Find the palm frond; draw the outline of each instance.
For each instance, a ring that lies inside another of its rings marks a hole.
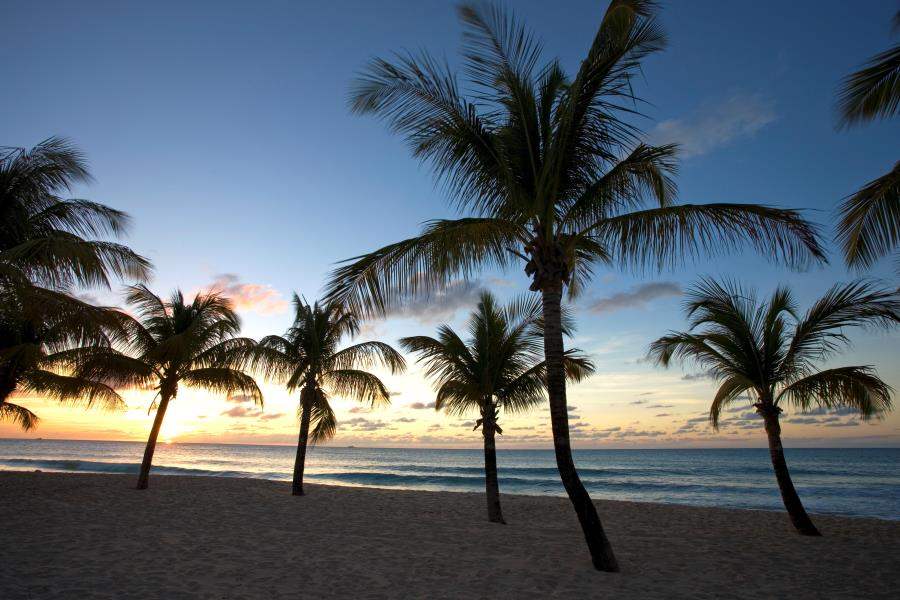
[[[24,407],[8,402],[0,403],[0,422],[4,421],[12,423],[19,426],[24,431],[29,431],[35,429],[40,421],[38,416]]]
[[[735,251],[747,242],[770,260],[784,262],[793,268],[803,268],[814,262],[825,262],[825,255],[820,243],[817,228],[806,221],[794,210],[747,204],[706,204],[702,205],[679,205],[634,212],[601,221],[582,230],[581,235],[589,235],[609,249],[619,263],[639,269],[651,268],[660,269],[704,255],[719,255]]]
[[[98,406],[110,410],[121,409],[125,407],[125,402],[113,388],[101,382],[80,377],[63,375],[40,369],[33,369],[26,372],[21,378],[19,390],[23,393],[42,395],[60,401],[80,405],[88,408]]]
[[[231,395],[238,394],[249,397],[257,405],[263,407],[263,395],[254,379],[250,376],[238,370],[224,367],[206,367],[192,370],[182,375],[181,380],[185,385],[209,390],[218,393]]]
[[[846,263],[849,267],[860,269],[871,267],[877,260],[900,247],[900,162],[897,162],[891,171],[868,184],[843,202],[840,207],[837,239],[842,248]]]
[[[755,393],[753,382],[746,378],[740,375],[732,375],[721,382],[716,394],[710,406],[709,419],[710,423],[715,430],[719,430],[719,421],[722,411],[732,404],[746,395]]]
[[[336,416],[328,401],[327,395],[321,390],[316,390],[315,399],[310,408],[311,412],[310,419],[313,427],[309,437],[309,442],[313,445],[324,442],[334,437],[337,430],[337,421]]]
[[[378,405],[385,405],[390,403],[390,393],[382,381],[376,376],[365,371],[354,369],[335,369],[322,374],[322,383],[329,388],[332,394],[359,401],[373,406]]]
[[[856,409],[864,420],[891,410],[893,389],[879,377],[871,366],[848,366],[821,371],[794,382],[784,388],[777,398],[777,402],[785,402],[801,410],[806,411],[815,405],[829,409],[841,407]]]
[[[839,91],[838,108],[840,116],[839,127],[848,127],[879,118],[887,118],[897,114],[900,103],[900,43],[887,50],[876,55],[861,69],[845,78]]]
[[[383,315],[403,298],[436,290],[456,277],[468,278],[480,267],[490,265],[505,267],[510,263],[511,256],[507,249],[516,245],[524,237],[521,228],[505,220],[485,218],[466,218],[457,220],[442,220],[429,222],[420,236],[386,246],[369,254],[351,259],[333,271],[326,287],[326,300],[348,305],[352,311],[361,315]]]
[[[366,341],[347,347],[333,354],[327,362],[325,368],[332,369],[372,368],[379,366],[386,367],[393,375],[402,372],[406,367],[405,359],[392,347],[385,343],[377,341]]]

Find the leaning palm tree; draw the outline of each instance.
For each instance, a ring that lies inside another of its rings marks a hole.
[[[60,194],[71,189],[76,184],[91,181],[84,155],[65,139],[52,137],[29,150],[21,148],[0,148],[0,280],[23,277],[35,284],[63,289],[75,284],[110,286],[110,276],[142,281],[150,272],[149,262],[125,246],[93,237],[122,235],[127,228],[129,219],[126,214],[101,204],[85,200],[68,200],[60,198]]]
[[[125,404],[116,391],[102,382],[73,374],[69,367],[77,357],[86,357],[109,347],[111,337],[121,330],[122,314],[116,310],[93,306],[60,292],[29,285],[0,285],[0,421],[11,421],[27,431],[37,426],[39,419],[29,408],[8,401],[14,395],[35,394],[86,407],[98,406],[109,409],[121,408]]]
[[[672,332],[651,344],[650,356],[665,367],[677,359],[694,362],[714,375],[720,384],[708,417],[713,427],[718,428],[722,411],[731,404],[749,398],[754,409],[762,417],[767,435],[771,459],[784,504],[795,528],[803,535],[820,535],[807,514],[793,485],[785,459],[781,438],[780,415],[787,404],[803,412],[815,405],[826,408],[847,407],[857,410],[865,420],[892,408],[891,389],[870,366],[849,366],[819,370],[816,365],[850,343],[843,330],[857,326],[893,326],[900,323],[900,298],[895,292],[878,289],[869,283],[861,282],[834,286],[804,314],[800,315],[789,289],[780,286],[767,302],[761,302],[751,293],[732,283],[721,284],[705,278],[689,292],[686,307],[691,329],[686,332]]]
[[[467,217],[429,222],[421,234],[356,258],[335,270],[328,285],[328,299],[345,303],[360,314],[384,313],[407,295],[432,292],[458,277],[468,278],[485,266],[505,268],[521,258],[533,291],[541,292],[544,322],[544,348],[555,453],[562,482],[577,513],[596,569],[611,571],[619,569],[595,507],[578,476],[572,457],[567,415],[561,307],[563,293],[577,294],[598,264],[661,268],[699,255],[735,250],[747,242],[770,258],[798,266],[824,259],[814,228],[795,211],[752,204],[675,204],[675,146],[654,147],[640,142],[640,131],[623,119],[635,114],[632,80],[645,57],[664,47],[664,36],[656,19],[656,3],[648,0],[612,0],[585,57],[573,78],[568,76],[557,59],[539,65],[542,50],[531,34],[500,8],[464,6],[459,10],[465,27],[464,63],[474,94],[466,99],[450,67],[424,53],[372,61],[352,92],[353,111],[378,115],[411,144],[413,155],[430,164]]]
[[[497,421],[501,410],[506,414],[526,412],[545,401],[546,364],[543,359],[540,299],[536,296],[520,299],[504,307],[499,306],[493,295],[485,291],[481,296],[476,311],[471,315],[468,326],[469,339],[465,341],[446,324],[438,328],[438,337],[418,336],[402,338],[399,343],[407,350],[419,354],[419,361],[425,364],[426,376],[435,380],[437,388],[435,408],[454,415],[463,415],[471,411],[478,411],[480,415],[474,429],[481,427],[484,445],[485,479],[488,518],[490,522],[505,523],[501,509],[497,468],[495,435],[503,432]],[[578,381],[593,372],[593,364],[576,350],[570,350],[565,353],[566,374],[571,381]]]
[[[138,318],[128,318],[124,324],[127,335],[117,341],[118,348],[110,348],[76,361],[77,371],[82,376],[102,380],[116,387],[132,386],[156,390],[153,405],[156,412],[141,465],[137,488],[146,490],[158,436],[169,404],[176,397],[180,386],[200,388],[227,394],[243,394],[262,406],[262,394],[253,378],[239,368],[244,352],[256,344],[252,339],[238,337],[240,321],[229,300],[214,292],[199,294],[188,304],[180,291],[175,291],[168,301],[164,301],[144,286],[138,285],[129,287],[125,299],[137,310]]]
[[[900,162],[897,162],[891,171],[869,183],[842,203],[839,210],[838,240],[842,247],[847,266],[865,269],[900,247]],[[845,78],[839,96],[840,127],[854,126],[874,120],[896,116],[900,107],[900,43],[875,56],[860,70]],[[900,10],[893,18],[894,31],[900,31]]]
[[[361,342],[339,349],[340,341],[346,336],[355,336],[360,329],[357,315],[338,304],[310,304],[295,294],[293,300],[295,315],[294,323],[283,336],[273,335],[263,338],[256,347],[247,349],[248,365],[268,378],[285,383],[289,393],[300,391],[300,429],[293,473],[292,495],[304,495],[303,480],[307,445],[329,440],[336,433],[337,421],[329,402],[329,396],[342,396],[373,405],[390,403],[390,394],[384,383],[375,375],[364,369],[379,366],[387,367],[393,375],[405,370],[405,359],[388,344],[376,341]]]

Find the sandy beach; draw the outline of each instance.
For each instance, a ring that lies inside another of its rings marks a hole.
[[[0,508],[6,516],[0,535],[3,567],[0,571],[0,598],[360,598],[633,597],[637,598],[892,597],[900,585],[900,522],[818,516],[816,520],[826,537],[805,539],[793,533],[785,515],[779,513],[618,502],[598,502],[623,569],[618,575],[592,571],[574,514],[565,499],[505,495],[504,509],[509,525],[491,525],[484,520],[483,498],[478,494],[417,492],[310,485],[307,497],[293,498],[286,483],[244,479],[154,476],[149,491],[136,492],[132,476],[0,472]]]

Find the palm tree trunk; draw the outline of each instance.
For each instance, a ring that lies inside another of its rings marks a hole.
[[[810,519],[793,485],[785,459],[781,438],[781,431],[777,406],[761,410],[767,435],[771,459],[783,501],[793,525],[800,534],[810,536],[817,536],[821,535]]]
[[[310,421],[311,403],[311,395],[314,391],[308,383],[301,394],[301,423],[293,474],[292,491],[292,495],[299,496],[304,495],[303,486],[303,479]]]
[[[574,464],[570,442],[565,382],[564,355],[561,314],[562,283],[545,285],[542,291],[544,326],[544,347],[547,370],[547,384],[556,461],[562,482],[577,514],[595,568],[602,571],[619,572],[618,564],[595,507],[588,493],[580,480]]]
[[[161,395],[160,400],[145,450],[141,466],[137,485],[137,489],[147,489],[149,484],[149,476],[157,440],[170,398],[168,395]]]
[[[482,424],[482,430],[484,441],[485,478],[486,494],[488,518],[490,522],[505,524],[501,509],[497,467],[495,438],[496,430],[492,406],[485,408]]]

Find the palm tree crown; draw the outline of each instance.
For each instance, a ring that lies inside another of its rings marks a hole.
[[[96,405],[110,409],[123,407],[124,403],[115,390],[100,381],[72,374],[69,367],[76,359],[102,352],[111,345],[111,337],[121,331],[122,314],[112,309],[93,306],[62,293],[38,287],[23,286],[0,286],[0,420],[9,420],[28,430],[37,426],[39,417],[25,407],[9,402],[8,398],[16,393],[42,395],[61,401],[72,402],[88,407]]]
[[[856,326],[892,326],[900,322],[900,301],[894,292],[878,289],[866,281],[834,286],[805,313],[800,315],[790,290],[779,287],[767,302],[761,302],[752,294],[735,284],[720,284],[707,279],[691,290],[687,307],[691,331],[670,333],[652,344],[650,353],[661,365],[668,366],[673,359],[693,361],[716,376],[720,386],[710,408],[710,421],[715,427],[725,406],[749,396],[759,410],[781,411],[786,404],[804,412],[815,405],[830,408],[842,406],[857,409],[865,419],[891,408],[891,388],[868,366],[854,366],[817,370],[817,364],[826,360],[850,342],[843,329]]]
[[[540,297],[533,296],[520,299],[504,307],[499,306],[493,295],[485,291],[481,297],[476,310],[471,316],[467,328],[469,339],[464,340],[446,324],[439,327],[437,338],[418,336],[402,338],[399,343],[408,351],[417,353],[425,367],[426,377],[434,380],[437,390],[435,408],[451,414],[461,415],[474,410],[480,411],[481,416],[476,425],[476,429],[486,417],[495,422],[501,410],[507,413],[525,412],[545,401],[546,364],[543,357]],[[593,364],[576,349],[566,351],[567,373],[571,381],[578,381],[593,372]],[[503,433],[498,425],[496,433]]]
[[[62,288],[77,284],[109,286],[111,276],[143,281],[151,271],[149,262],[122,244],[89,238],[94,236],[121,235],[127,228],[129,219],[124,213],[101,204],[84,200],[63,200],[58,195],[75,184],[91,180],[84,156],[65,139],[50,138],[31,149],[8,148],[0,152],[0,276],[7,278],[24,277],[36,284]]]
[[[130,318],[125,322],[126,334],[117,340],[119,348],[111,348],[105,353],[95,354],[77,366],[80,373],[102,378],[118,387],[133,386],[156,389],[158,397],[169,400],[176,397],[180,386],[196,387],[227,394],[244,394],[261,405],[262,395],[254,379],[239,369],[242,353],[255,344],[254,340],[239,337],[240,321],[229,300],[214,292],[197,295],[190,303],[186,302],[181,291],[175,291],[167,302],[142,285],[128,287],[126,301],[137,309],[138,318]]]
[[[336,433],[337,421],[329,402],[331,394],[374,405],[390,403],[390,393],[384,383],[375,375],[365,370],[377,366],[387,367],[392,374],[405,370],[405,359],[388,344],[377,341],[367,341],[340,348],[342,340],[359,332],[359,321],[355,314],[336,304],[309,303],[295,294],[293,300],[295,311],[294,323],[283,336],[271,335],[260,340],[259,346],[250,350],[249,365],[267,377],[284,383],[290,393],[306,388],[313,427],[310,442],[315,443],[330,439]]]
[[[795,211],[750,204],[675,205],[675,146],[650,146],[640,141],[640,131],[622,118],[635,113],[631,81],[645,57],[663,48],[666,40],[655,17],[655,3],[642,0],[612,1],[576,76],[570,78],[556,59],[540,65],[541,47],[524,27],[501,9],[463,5],[459,11],[465,28],[464,69],[475,92],[470,100],[463,95],[456,75],[443,63],[424,53],[399,55],[394,60],[374,59],[351,93],[354,111],[378,115],[409,142],[414,155],[431,165],[461,209],[474,213],[464,219],[431,221],[420,235],[359,257],[336,270],[329,286],[330,297],[348,301],[355,310],[381,311],[402,295],[441,287],[454,277],[467,276],[485,264],[505,267],[521,257],[535,290],[565,283],[575,293],[598,263],[660,268],[696,254],[723,252],[748,242],[769,256],[799,266],[824,257],[814,228]]]

